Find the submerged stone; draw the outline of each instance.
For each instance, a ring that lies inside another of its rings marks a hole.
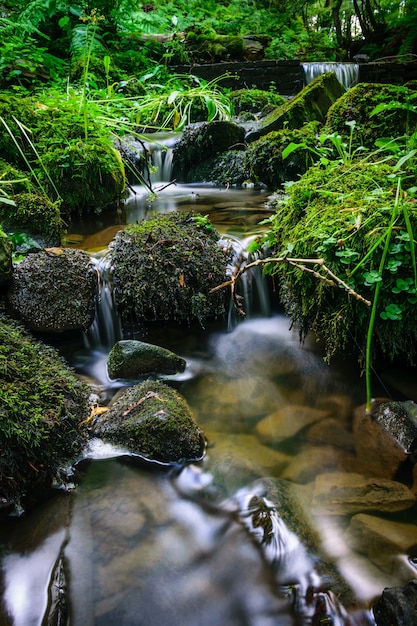
[[[117,342],[110,351],[107,365],[110,378],[136,379],[151,374],[173,374],[184,371],[187,362],[182,358],[174,353],[162,347],[135,340],[123,340]]]
[[[154,461],[169,463],[199,459],[204,455],[205,442],[202,430],[196,423],[184,398],[175,390],[159,381],[146,381],[128,388],[107,412],[97,417],[91,428],[93,434],[111,443],[123,446],[130,452]]]
[[[337,472],[335,473],[323,473],[316,477],[312,502],[316,513],[334,515],[344,515],[356,513],[373,511],[390,512],[402,511],[410,508],[416,503],[416,497],[409,488],[399,482],[383,478],[367,477],[351,472]]]
[[[363,405],[354,410],[353,429],[353,435],[358,462],[358,466],[365,468],[367,473],[387,478],[394,478],[401,464],[407,459],[409,447],[413,448],[416,435],[416,427],[412,428],[412,422],[408,422],[405,418],[406,409],[403,405],[408,403],[394,402],[383,402],[375,405],[376,407],[371,416]]]

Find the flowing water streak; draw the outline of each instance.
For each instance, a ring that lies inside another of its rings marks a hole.
[[[355,63],[320,62],[315,62],[313,63],[303,63],[304,76],[306,85],[308,84],[318,76],[327,72],[334,72],[340,83],[343,84],[346,89],[349,89],[357,83],[359,75],[359,65]]]
[[[95,319],[85,335],[86,348],[92,349],[109,351],[117,341],[122,338],[122,332],[120,319],[114,302],[113,287],[111,276],[111,262],[109,254],[106,254],[100,258],[96,258],[92,257],[92,262],[95,263],[99,281],[99,292],[96,301],[96,308]]]

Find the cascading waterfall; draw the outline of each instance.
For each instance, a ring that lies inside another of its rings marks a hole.
[[[96,304],[96,308],[95,319],[85,335],[86,348],[104,351],[108,352],[118,340],[122,339],[122,330],[120,320],[114,303],[113,292],[113,288],[111,276],[111,262],[108,254],[98,259],[91,258],[96,265],[96,269],[99,280],[99,292]]]
[[[304,76],[306,85],[308,84],[318,76],[327,72],[334,72],[340,83],[343,84],[347,90],[357,83],[359,76],[359,65],[355,63],[320,62],[315,62],[313,63],[303,63]]]
[[[98,259],[91,258],[95,262],[99,280],[99,295],[97,299],[95,319],[85,335],[86,348],[107,354],[116,342],[123,338],[123,334],[120,319],[114,302],[110,260],[109,255],[105,255]],[[263,275],[261,267],[254,267],[249,271],[243,273],[239,281],[238,290],[245,313],[245,317],[250,318],[256,313],[267,318],[271,313],[267,281]],[[234,273],[249,263],[262,256],[262,252],[251,253],[247,251],[247,247],[253,237],[243,239],[230,235],[225,235],[218,244],[222,246],[231,246],[233,250],[232,259],[226,273],[231,277]],[[235,327],[239,319],[231,299],[229,306],[228,317],[228,325],[229,331]]]

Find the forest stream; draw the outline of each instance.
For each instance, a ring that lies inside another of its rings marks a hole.
[[[213,321],[205,326],[162,323],[147,324],[134,338],[167,347],[186,359],[187,367],[182,374],[163,378],[185,397],[208,440],[204,460],[184,467],[142,462],[97,440],[90,443],[64,489],[57,489],[52,497],[27,514],[8,520],[2,528],[0,626],[265,626],[374,624],[370,608],[385,588],[404,584],[415,577],[412,552],[405,549],[417,543],[417,529],[408,512],[388,513],[377,511],[325,513],[314,504],[313,487],[316,477],[344,472],[366,474],[365,462],[357,463],[352,426],[353,409],[364,403],[364,384],[357,364],[337,358],[329,365],[324,362],[320,347],[310,336],[303,345],[273,297],[270,280],[246,277],[245,319],[238,319],[231,309],[229,319]],[[68,238],[74,246],[88,250],[98,261],[117,230],[154,212],[195,211],[208,216],[221,235],[240,242],[261,232],[258,222],[269,216],[264,192],[189,185],[170,185],[150,204],[145,191],[137,188],[120,210],[90,224],[74,225]],[[58,347],[69,363],[99,391],[101,403],[108,403],[124,384],[107,378],[106,353],[120,331],[110,300],[102,298],[101,318],[86,337],[60,343]],[[404,533],[403,550],[389,537],[372,547],[361,529],[366,516],[381,524],[381,532]],[[293,491],[297,506],[290,505],[285,518],[279,514]],[[290,487],[282,505],[279,480]],[[278,492],[268,490],[269,479],[278,479]]]

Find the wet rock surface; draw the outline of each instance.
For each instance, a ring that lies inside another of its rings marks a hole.
[[[147,381],[128,388],[111,406],[109,410],[96,418],[91,426],[92,434],[105,440],[124,447],[128,452],[142,456],[148,459],[165,463],[173,463],[198,459],[204,455],[205,443],[202,430],[196,423],[184,398],[172,388],[159,381]]]
[[[7,306],[14,317],[24,322],[30,330],[45,333],[60,333],[73,330],[87,330],[93,321],[95,313],[95,299],[97,291],[97,275],[89,256],[83,251],[72,249],[50,248],[27,256],[14,267],[11,284],[6,295]]]
[[[117,342],[110,351],[107,365],[110,378],[136,379],[151,374],[173,374],[184,371],[186,364],[184,359],[170,351],[162,347],[135,340],[123,340]]]

